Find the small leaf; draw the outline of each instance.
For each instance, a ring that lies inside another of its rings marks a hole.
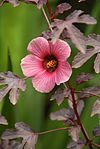
[[[1,82],[1,86],[2,84],[6,86],[2,88],[0,90],[0,99],[1,101],[8,92],[9,92],[9,97],[10,101],[14,106],[16,104],[19,96],[19,89],[22,89],[20,90],[25,91],[26,87],[25,80],[21,79],[17,76],[12,73],[13,72],[7,71],[9,72],[3,73],[1,71],[0,76],[0,80],[3,80]]]
[[[56,17],[58,14],[62,14],[63,12],[68,10],[71,9],[71,5],[67,3],[63,3],[59,4],[56,8],[55,13]]]
[[[68,97],[68,96],[70,92],[68,89],[64,89],[60,88],[59,89],[55,91],[54,95],[52,95],[50,100],[54,100],[54,98],[59,106],[64,100],[64,97]]]
[[[85,146],[85,142],[82,140],[78,140],[77,142],[73,141],[68,144],[67,149],[81,149]]]
[[[7,125],[8,125],[8,123],[4,116],[0,115],[0,124]]]
[[[94,62],[94,68],[96,73],[100,73],[100,53],[98,53],[96,58]]]
[[[70,135],[72,139],[72,140],[77,142],[79,139],[81,130],[79,126],[74,126],[68,129],[69,136]]]
[[[65,121],[66,121],[71,118],[72,120],[74,117],[74,113],[72,109],[71,108],[67,109],[64,108],[58,111],[54,112],[53,111],[50,115],[50,119],[52,120]]]
[[[100,99],[96,100],[92,108],[91,117],[97,114],[100,115],[100,100],[98,100]]]
[[[91,79],[92,77],[93,76],[89,73],[83,73],[85,72],[81,73],[81,74],[77,76],[76,81],[77,84],[80,84],[85,82]]]
[[[96,86],[98,87],[89,87],[82,90],[79,96],[81,97],[79,98],[87,98],[92,96],[96,96],[100,94],[100,86]]]
[[[100,126],[98,126],[94,128],[93,131],[93,135],[97,137],[99,137],[100,135]]]

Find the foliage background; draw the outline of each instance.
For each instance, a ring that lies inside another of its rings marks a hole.
[[[20,66],[20,62],[23,57],[27,54],[27,46],[30,40],[40,35],[42,31],[43,31],[47,28],[47,24],[41,10],[39,10],[34,6],[26,4],[22,4],[14,9],[10,4],[4,4],[0,9],[0,72],[4,72],[9,70],[22,77],[23,75]],[[50,102],[49,100],[51,96],[55,89],[51,93],[47,94],[42,94],[35,91],[31,84],[31,80],[27,80],[27,90],[21,93],[20,98],[16,106],[12,106],[9,102],[7,95],[4,101],[0,102],[0,111],[7,119],[10,125],[6,126],[0,126],[0,134],[4,129],[14,127],[14,123],[19,122],[17,121],[22,121],[28,124],[36,131],[42,131],[55,128],[62,127],[63,125],[62,123],[51,121],[49,117],[50,112],[59,109],[55,102]],[[100,14],[100,0],[87,0],[86,2],[78,3],[77,0],[71,0],[67,1],[65,0],[60,2],[68,2],[73,5],[73,9],[79,9],[83,10],[87,13],[89,13],[97,19],[98,24],[94,26],[88,26],[80,25],[79,28],[86,34],[94,32],[100,35],[100,22],[99,18]],[[56,132],[42,136],[40,136],[37,146],[37,149],[47,149],[45,148],[59,149],[66,148],[66,145],[69,140],[67,133],[64,131]],[[97,118],[89,118],[91,110],[91,106],[95,99],[93,97],[88,101],[86,103],[86,107],[82,115],[82,120],[86,128],[91,136],[91,128],[95,127],[97,122]],[[93,62],[93,58],[79,69],[73,70],[73,74],[71,80],[74,86],[76,75],[82,72],[90,72],[94,73],[92,66]],[[100,76],[95,74],[95,78],[85,86],[91,85],[95,85],[99,82]],[[53,10],[59,1],[50,0],[50,3]],[[76,52],[75,47],[70,43],[72,50],[72,56],[69,61],[71,61]],[[61,107],[67,107],[66,101]],[[82,85],[80,88],[84,87]]]

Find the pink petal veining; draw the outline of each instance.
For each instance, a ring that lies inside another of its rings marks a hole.
[[[21,60],[21,67],[24,75],[28,77],[34,76],[34,75],[39,73],[40,72],[44,70],[42,66],[42,62],[43,60],[31,54],[29,55],[28,55]]]
[[[45,71],[41,73],[36,75],[36,76],[32,78],[32,82],[33,86],[36,90],[40,92],[44,92],[48,93],[49,92],[54,88],[55,84],[55,78],[54,74],[49,74],[51,73]]]
[[[57,85],[58,85],[67,81],[68,81],[72,73],[72,71],[71,67],[68,62],[64,61],[65,62],[60,62],[58,68],[56,70],[55,81]]]
[[[28,48],[28,51],[32,53],[32,54],[37,56],[41,58],[45,57],[45,56],[50,54],[50,50],[48,41],[46,39],[42,37],[38,37],[38,38],[32,40],[29,44],[27,50]]]
[[[70,47],[69,46],[65,41],[58,39],[56,43],[54,44],[51,42],[42,37],[37,37],[39,38],[34,39],[29,43],[28,47],[28,51],[32,53],[29,55],[28,55],[21,60],[21,67],[23,72],[25,76],[33,78],[32,79],[32,83],[34,88],[40,92],[44,92],[48,93],[49,92],[54,88],[55,84],[60,85],[60,84],[65,82],[68,81],[72,73],[72,69],[70,65],[66,60],[70,55],[71,51]],[[56,66],[51,62],[55,62],[56,60],[57,62]],[[47,62],[48,64],[48,65],[50,68],[47,67]],[[49,62],[51,63],[48,63]]]
[[[51,43],[50,42],[50,47],[51,53],[55,55],[58,59],[59,60],[64,61],[70,56],[71,50],[69,46],[65,41],[58,39],[55,44]]]

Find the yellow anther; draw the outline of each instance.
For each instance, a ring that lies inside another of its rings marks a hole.
[[[53,68],[57,66],[57,61],[55,60],[49,60],[51,61],[47,62],[46,66],[49,70],[49,68]]]

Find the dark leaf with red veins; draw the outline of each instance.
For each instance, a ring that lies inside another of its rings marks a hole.
[[[19,5],[19,0],[2,0],[4,1],[0,2],[0,6],[1,6],[5,3],[10,3],[14,6],[12,7],[15,7]]]
[[[94,62],[94,68],[96,73],[100,73],[100,53],[98,53],[96,58]]]
[[[15,126],[16,130],[9,130],[9,129],[5,131],[2,135],[2,139],[6,140],[10,139],[23,138],[22,143],[21,145],[25,148],[23,149],[35,149],[36,141],[37,143],[38,135],[37,134],[33,132],[29,126],[22,122],[18,122],[20,123],[16,123]]]
[[[69,119],[73,119],[74,117],[74,111],[70,108],[68,109],[64,108],[55,112],[52,112],[50,115],[50,119],[53,120],[63,121],[67,121]]]
[[[68,133],[71,137],[73,141],[77,142],[79,139],[81,130],[79,126],[74,126],[68,129]]]
[[[64,89],[60,88],[59,89],[55,91],[54,95],[52,95],[50,100],[56,100],[57,104],[59,105],[64,101],[64,97],[68,97],[68,96],[70,92],[68,89]]]
[[[4,116],[0,115],[0,124],[7,125],[8,125],[8,123]]]
[[[67,3],[63,3],[59,4],[56,8],[55,13],[56,16],[63,13],[63,12],[68,10],[71,9],[71,5]]]
[[[85,99],[92,96],[96,96],[100,95],[100,86],[96,86],[98,87],[89,87],[82,90],[79,96],[81,96],[79,97]]]
[[[85,146],[85,142],[82,140],[78,140],[77,142],[73,141],[68,144],[67,149],[81,149]]]
[[[98,126],[94,128],[93,131],[93,135],[97,137],[100,137],[100,126]]]
[[[93,116],[97,114],[100,115],[100,99],[96,100],[92,108],[91,116]]]
[[[77,84],[80,84],[85,82],[91,79],[92,79],[92,75],[89,73],[83,73],[85,72],[81,73],[81,74],[77,76],[76,81]]]
[[[12,73],[12,72],[9,71],[5,73],[0,73],[0,85],[5,85],[5,87],[1,88],[0,91],[0,99],[1,101],[8,92],[9,92],[9,97],[10,101],[14,106],[16,104],[19,96],[19,89],[22,89],[20,90],[25,91],[26,87],[25,80],[22,79]]]

